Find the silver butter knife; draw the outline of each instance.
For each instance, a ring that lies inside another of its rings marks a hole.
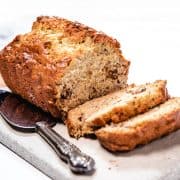
[[[20,97],[7,91],[0,90],[0,113],[4,120],[15,129],[19,131],[26,132],[35,132],[39,134],[55,151],[59,157],[63,160],[68,163],[70,168],[73,172],[82,174],[83,173],[90,173],[94,172],[95,168],[95,162],[93,158],[80,151],[80,149],[71,143],[61,136],[55,131],[51,128],[57,124],[57,119],[53,118],[50,114],[44,112],[40,109],[29,103]]]

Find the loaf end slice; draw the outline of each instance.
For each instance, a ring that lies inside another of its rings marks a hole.
[[[132,118],[127,121],[116,124],[107,125],[107,126],[96,131],[96,135],[101,144],[107,149],[111,151],[128,151],[133,149],[138,145],[142,144],[146,144],[153,140],[165,135],[180,128],[180,98],[172,98],[165,102],[165,103],[158,106],[152,109],[145,113]]]
[[[100,127],[104,126],[108,123],[112,122],[117,123],[126,120],[131,117],[144,112],[153,107],[159,104],[164,102],[168,99],[168,95],[166,91],[166,81],[160,80],[155,81],[155,82],[142,85],[135,86],[135,85],[130,86],[124,90],[116,91],[105,96],[100,97],[87,102],[68,112],[68,117],[66,122],[70,135],[77,138],[86,134],[91,134]]]
[[[33,24],[32,31],[23,35],[18,35],[15,39],[0,52],[0,71],[5,82],[12,91],[20,95],[32,103],[51,113],[54,117],[60,117],[69,110],[86,101],[106,94],[116,89],[122,88],[126,87],[128,71],[130,63],[123,56],[120,49],[120,44],[116,40],[105,34],[82,24],[61,18],[55,17],[41,16]]]

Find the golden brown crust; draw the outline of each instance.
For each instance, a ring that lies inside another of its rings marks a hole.
[[[152,117],[148,119],[146,117],[145,120],[140,124],[135,125],[137,126],[128,126],[126,121],[123,125],[123,123],[118,126],[115,127],[111,126],[108,130],[108,126],[99,130],[96,131],[96,135],[98,139],[104,147],[111,151],[128,151],[133,149],[138,145],[142,144],[146,144],[151,141],[178,129],[180,128],[180,102],[180,98],[176,100],[179,101],[179,103],[174,109],[170,109],[169,112],[165,111],[164,113],[159,115],[159,117]],[[147,114],[141,115],[134,118],[134,119],[141,118],[143,119],[143,116]],[[163,108],[164,104],[158,109]],[[133,122],[133,119],[128,120]],[[174,103],[173,100],[172,98],[172,103]]]
[[[39,106],[46,111],[50,111],[54,116],[58,116],[59,112],[55,106],[56,96],[57,93],[56,84],[59,78],[63,73],[68,63],[65,64],[64,61],[60,61],[59,65],[49,62],[49,58],[46,55],[42,40],[40,36],[35,34],[31,34],[33,35],[28,35],[28,38],[21,36],[17,36],[0,54],[0,69],[4,79],[9,88],[18,94],[21,94],[21,96],[36,105]]]
[[[93,39],[94,43],[106,43],[113,47],[115,51],[117,51],[119,55],[123,59],[119,49],[119,43],[115,40],[102,33],[100,33],[91,28],[90,28],[79,23],[75,23],[61,18],[56,17],[52,17],[42,16],[43,17],[38,17],[36,22],[34,22],[31,32],[24,35],[19,35],[8,45],[0,52],[0,70],[5,81],[5,82],[12,91],[18,94],[32,103],[42,108],[43,110],[51,112],[52,116],[59,117],[60,115],[60,111],[57,106],[58,90],[58,86],[61,78],[64,74],[69,64],[74,58],[78,56],[78,52],[75,54],[71,54],[67,52],[57,53],[56,51],[50,52],[51,41],[51,35],[55,34],[60,37],[59,42],[63,36],[69,40],[78,43],[86,39],[84,38],[89,38]],[[59,33],[60,29],[63,33]]]
[[[53,16],[54,17],[45,16],[42,16],[38,17],[36,22],[34,22],[32,29],[42,29],[40,28],[53,29],[54,31],[58,31],[63,28],[64,34],[64,35],[74,41],[79,42],[83,41],[84,40],[88,37],[90,37],[96,43],[100,42],[101,43],[109,44],[115,48],[118,49],[120,48],[120,45],[118,41],[108,36],[102,32],[96,31],[96,30],[78,22],[74,22],[61,18]]]

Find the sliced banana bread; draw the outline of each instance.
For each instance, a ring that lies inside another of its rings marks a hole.
[[[132,118],[126,121],[116,124],[107,125],[107,126],[96,131],[96,135],[101,144],[106,148],[111,151],[125,151],[134,149],[137,145],[141,144],[145,144],[164,135],[176,130],[180,127],[180,98],[172,98],[165,102],[165,103],[158,106],[152,109],[145,113]]]
[[[166,81],[160,80],[155,81],[155,82],[142,85],[135,86],[133,85],[123,90],[117,91],[109,94],[89,101],[69,111],[68,116],[66,122],[68,129],[70,135],[77,138],[86,134],[90,134],[94,133],[94,130],[111,122],[117,123],[121,121],[127,120],[127,119],[140,113],[142,113],[155,106],[166,101],[168,99],[168,95],[166,91]]]
[[[15,39],[0,52],[0,71],[6,83],[11,90],[46,111],[49,111],[54,117],[59,117],[70,109],[90,99],[104,95],[114,90],[124,88],[126,87],[127,78],[130,61],[125,60],[121,52],[119,43],[114,39],[101,32],[99,32],[82,24],[57,17],[49,17],[43,16],[37,18],[37,21],[33,23],[32,31],[26,34],[17,36]]]

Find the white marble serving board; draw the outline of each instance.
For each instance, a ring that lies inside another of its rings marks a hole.
[[[56,125],[54,129],[59,133],[72,142],[78,146],[81,150],[90,155],[95,159],[96,163],[96,172],[92,175],[76,175],[71,172],[66,164],[59,159],[50,147],[39,135],[34,133],[30,134],[25,134],[14,130],[9,127],[0,116],[0,142],[6,146],[35,167],[53,179],[58,180],[78,180],[90,180],[110,179],[117,180],[115,179],[132,180],[160,180],[158,179],[167,180],[180,180],[180,145],[179,141],[180,137],[180,131],[175,132],[170,135],[163,138],[155,141],[145,146],[140,147],[131,152],[125,153],[121,153],[113,154],[107,151],[99,144],[97,140],[82,138],[79,141],[69,137],[65,126],[61,124]]]

